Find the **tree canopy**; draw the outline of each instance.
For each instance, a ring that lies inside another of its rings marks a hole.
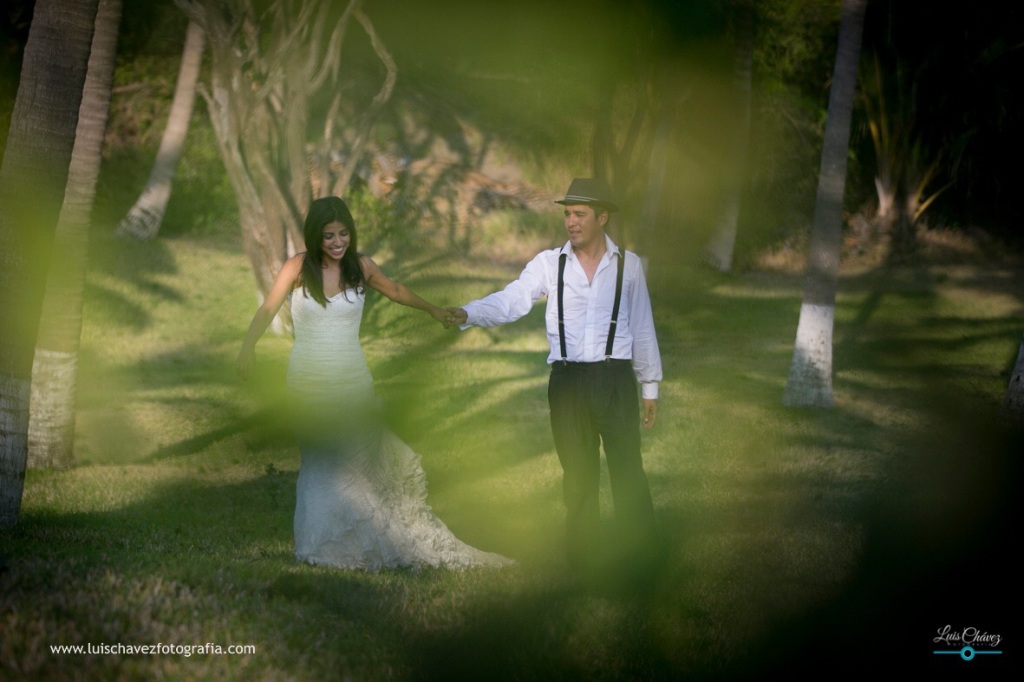
[[[635,206],[643,205],[648,153],[658,125],[672,111],[674,177],[682,177],[693,187],[671,188],[691,210],[672,221],[674,230],[709,231],[714,221],[731,124],[739,119],[726,98],[741,8],[752,12],[752,128],[740,240],[762,244],[809,225],[838,16],[838,0],[705,0],[683,3],[655,0],[626,3],[470,3],[463,0],[368,2],[363,6],[400,72],[392,101],[381,114],[396,123],[416,101],[423,124],[451,144],[453,121],[464,121],[533,162],[536,177],[544,186],[555,181],[543,175],[553,161],[580,174],[602,169],[620,179]],[[1008,150],[1019,148],[1021,96],[1017,82],[1024,38],[1019,8],[1014,5],[971,6],[957,12],[942,12],[920,0],[870,0],[867,10],[860,92],[855,113],[846,209],[852,213],[878,202],[877,185],[881,165],[895,173],[892,185],[915,185],[928,178],[923,200],[942,190],[921,216],[922,224],[985,229],[1015,237],[1021,216],[1013,195],[1022,171]],[[177,55],[185,22],[173,7],[128,1],[122,36],[122,62],[159,52]],[[12,93],[32,0],[14,0],[0,16],[0,95]],[[356,35],[344,47],[350,67],[343,79],[352,96],[372,95],[381,71],[365,37]],[[311,104],[311,121],[325,114],[330,101]],[[610,130],[616,139],[595,147],[595,132]],[[398,138],[397,123],[383,127],[378,136]],[[888,146],[880,150],[871,130],[887,135]],[[10,108],[6,96],[0,103],[0,124]]]

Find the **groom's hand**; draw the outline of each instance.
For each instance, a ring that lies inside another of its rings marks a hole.
[[[642,404],[643,402],[642,408],[643,412],[642,417],[642,424],[645,429],[651,429],[655,424],[657,417],[657,401],[653,399],[643,399]]]
[[[445,328],[465,324],[468,320],[468,314],[464,309],[455,307],[447,307],[446,310],[448,314],[445,321]]]

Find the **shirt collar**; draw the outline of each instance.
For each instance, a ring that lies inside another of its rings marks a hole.
[[[611,259],[615,254],[619,254],[619,248],[605,232],[606,253],[602,258],[602,263]],[[572,259],[576,258],[570,242],[568,239],[560,250],[560,253],[568,254]]]

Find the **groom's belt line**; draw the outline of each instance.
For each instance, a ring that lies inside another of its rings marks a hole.
[[[632,365],[632,359],[610,359],[592,362],[579,362],[563,360],[558,360],[553,364],[573,368],[577,368],[598,367],[612,365]]]

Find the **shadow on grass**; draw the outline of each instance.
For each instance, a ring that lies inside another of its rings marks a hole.
[[[111,641],[133,642],[170,641],[174,636],[192,641],[215,641],[228,629],[234,642],[255,642],[262,660],[261,672],[305,670],[318,677],[328,673],[375,677],[387,674],[403,679],[434,679],[444,673],[455,680],[483,674],[503,679],[521,674],[635,673],[669,668],[658,658],[657,625],[647,621],[651,606],[633,597],[616,598],[610,606],[591,597],[560,569],[533,565],[497,571],[389,571],[373,574],[297,565],[290,556],[290,515],[294,474],[268,473],[240,483],[197,485],[193,482],[161,485],[143,500],[108,512],[28,515],[15,530],[6,532],[9,571],[0,576],[0,603],[27,626],[44,626],[73,643]],[[124,657],[89,657],[75,659],[76,670],[99,674],[123,671]],[[598,657],[586,656],[574,639],[598,637],[617,632],[617,644]],[[41,667],[41,674],[62,677],[69,672],[70,659],[49,656]],[[196,659],[190,673],[202,676],[208,664]],[[597,608],[597,629],[582,614]],[[54,622],[73,623],[73,634],[52,626]],[[194,610],[189,614],[179,613],[177,601]],[[27,646],[18,636],[13,646]]]
[[[87,313],[99,321],[103,325],[139,331],[146,329],[153,322],[150,313],[144,306],[137,304],[121,293],[99,284],[91,282],[86,282],[85,296],[88,302]]]
[[[721,679],[816,670],[842,662],[843,670],[932,669],[932,638],[942,625],[975,626],[1009,639],[1020,628],[1009,620],[1008,601],[1016,587],[1006,541],[1012,525],[1012,493],[1019,474],[1020,435],[983,421],[969,432],[950,419],[951,428],[932,434],[936,448],[923,447],[916,465],[920,475],[873,487],[880,494],[857,511],[866,526],[856,570],[843,580],[822,576],[830,590],[810,585],[792,560],[778,560],[788,550],[766,538],[740,543],[724,576],[687,553],[685,535],[712,537],[723,531],[751,533],[777,496],[767,489],[758,509],[736,501],[741,524],[712,510],[717,529],[699,503],[659,509],[659,517],[673,529],[675,546],[668,566],[639,591],[609,592],[588,588],[559,565],[530,565],[495,573],[391,572],[368,574],[294,565],[289,550],[295,474],[271,472],[234,484],[175,483],[159,486],[142,501],[108,512],[29,516],[5,536],[9,572],[0,577],[4,604],[26,622],[71,618],[82,641],[131,640],[167,634],[143,629],[131,595],[105,595],[129,610],[116,625],[85,609],[93,602],[74,594],[105,589],[94,581],[104,571],[131,574],[135,579],[185,585],[231,623],[234,638],[255,643],[285,671],[297,665],[304,650],[328,662],[339,649],[347,651],[341,670],[390,672],[402,679],[583,679]],[[48,581],[45,574],[68,559],[87,569],[59,585]],[[212,614],[199,612],[191,635],[205,641]],[[119,664],[96,658],[76,661],[83,669],[101,672]],[[807,508],[785,525],[813,523],[823,510]],[[957,503],[936,510],[933,497],[956,493]],[[805,602],[786,605],[756,594],[760,590]],[[1006,665],[980,657],[972,672]],[[723,609],[721,599],[745,602]],[[780,478],[765,484],[793,487]],[[965,462],[965,447],[975,456]]]
[[[991,366],[1001,340],[1015,349],[1020,336],[1010,315],[953,316],[927,287],[906,294],[863,291],[841,301],[837,327],[838,408],[829,412],[786,410],[778,406],[799,310],[799,280],[755,278],[752,285],[717,275],[654,296],[669,390],[703,399],[689,408],[697,419],[666,435],[652,434],[648,444],[681,455],[649,476],[670,548],[669,564],[643,594],[614,594],[582,588],[554,557],[493,574],[436,572],[364,574],[293,565],[290,550],[295,475],[260,462],[211,462],[216,478],[246,477],[237,483],[179,471],[180,481],[145,483],[136,500],[112,511],[28,514],[21,526],[3,535],[10,570],[0,578],[5,611],[44,626],[61,618],[79,620],[78,638],[166,636],[168,630],[140,630],[132,601],[111,625],[67,595],[92,589],[89,580],[104,571],[178,583],[209,596],[208,610],[174,623],[202,642],[208,623],[259,643],[280,662],[281,675],[308,670],[314,676],[352,670],[402,678],[670,678],[763,677],[766,671],[878,668],[884,664],[933,667],[932,638],[942,625],[975,626],[1010,638],[1015,566],[1006,549],[1021,439],[974,411],[993,407]],[[454,335],[413,334],[412,318],[394,319],[379,305],[365,331],[369,343],[388,343],[394,333],[403,351],[381,353],[372,365],[399,427],[426,444],[425,463],[446,438],[461,444],[429,477],[432,489],[486,471],[515,468],[550,452],[543,355],[505,346],[512,335],[544,335],[537,308],[521,326],[495,332],[495,346],[461,351]],[[511,513],[472,526],[472,538],[505,540],[525,513],[539,527],[529,552],[554,554],[559,517],[557,476],[529,482],[521,502],[504,505]],[[151,452],[147,469],[208,452],[222,440],[258,432],[263,416],[207,401],[199,407],[220,411],[210,425]],[[149,390],[185,388],[221,361],[196,343],[131,369]],[[962,377],[985,377],[979,396],[956,390]],[[85,571],[65,584],[57,567],[72,560]],[[462,378],[459,369],[490,364],[495,368]],[[665,431],[688,416],[665,413]],[[284,381],[280,357],[266,373]],[[892,414],[909,415],[905,423],[886,421]]]
[[[918,436],[917,446],[904,461],[904,475],[877,487],[868,504],[862,505],[864,541],[856,572],[844,583],[842,591],[816,608],[773,620],[770,634],[736,663],[737,670],[769,676],[806,673],[814,674],[841,661],[844,672],[859,676],[881,670],[927,672],[934,678],[995,675],[1001,680],[1016,664],[1020,626],[1013,609],[1019,598],[1018,563],[1008,541],[1014,532],[1017,486],[1020,479],[1020,453],[1024,451],[1024,432],[964,406],[961,400],[947,400],[938,409],[945,411],[946,423]],[[958,655],[935,655],[936,650],[957,653],[968,643],[981,653],[1000,651],[997,655],[979,655],[969,661]],[[975,641],[939,639],[943,629],[971,638],[971,632],[989,636]]]
[[[263,441],[274,440],[283,445],[286,441],[286,435],[281,433],[281,426],[275,426],[276,418],[271,411],[264,409],[252,414],[232,421],[224,426],[216,428],[157,449],[139,462],[144,463],[197,454],[220,442],[240,434],[250,432],[258,432]]]

